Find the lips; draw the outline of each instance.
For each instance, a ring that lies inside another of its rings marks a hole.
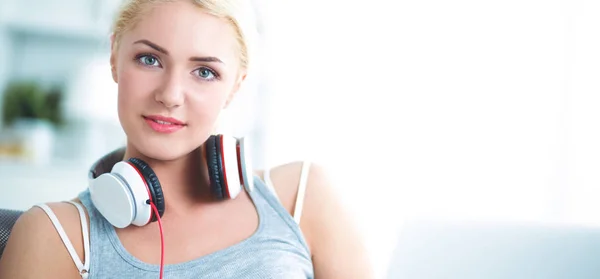
[[[159,133],[172,133],[177,131],[181,129],[187,125],[179,120],[174,118],[161,116],[157,115],[152,115],[150,116],[144,116],[144,119],[151,129]]]
[[[175,118],[162,116],[158,115],[151,115],[149,116],[144,116],[144,118],[149,119],[161,124],[184,125],[185,125],[183,122]]]

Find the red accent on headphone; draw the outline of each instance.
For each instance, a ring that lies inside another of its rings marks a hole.
[[[160,216],[157,208],[155,204],[151,202],[150,204],[155,214],[156,214],[159,227],[161,242],[161,251],[160,270],[160,274],[159,278],[161,279],[163,278],[164,266],[164,237],[162,224]]]

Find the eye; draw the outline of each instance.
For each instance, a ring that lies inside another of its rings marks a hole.
[[[205,80],[213,80],[217,78],[218,78],[218,76],[215,72],[208,68],[204,67],[203,67],[194,71],[195,74],[199,77]]]
[[[160,65],[160,64],[157,58],[151,55],[141,55],[137,57],[138,64],[139,63],[145,66],[152,66],[159,67]]]

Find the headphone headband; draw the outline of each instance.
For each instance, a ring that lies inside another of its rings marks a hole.
[[[105,155],[92,164],[92,165],[88,172],[88,180],[90,181],[105,173],[109,173],[114,165],[119,162],[122,161],[125,155],[125,147],[121,147]]]

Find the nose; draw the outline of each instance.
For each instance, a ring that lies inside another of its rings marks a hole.
[[[164,80],[163,85],[156,90],[155,95],[155,100],[163,105],[168,108],[175,108],[183,105],[185,95],[183,82],[174,74],[166,74]]]

